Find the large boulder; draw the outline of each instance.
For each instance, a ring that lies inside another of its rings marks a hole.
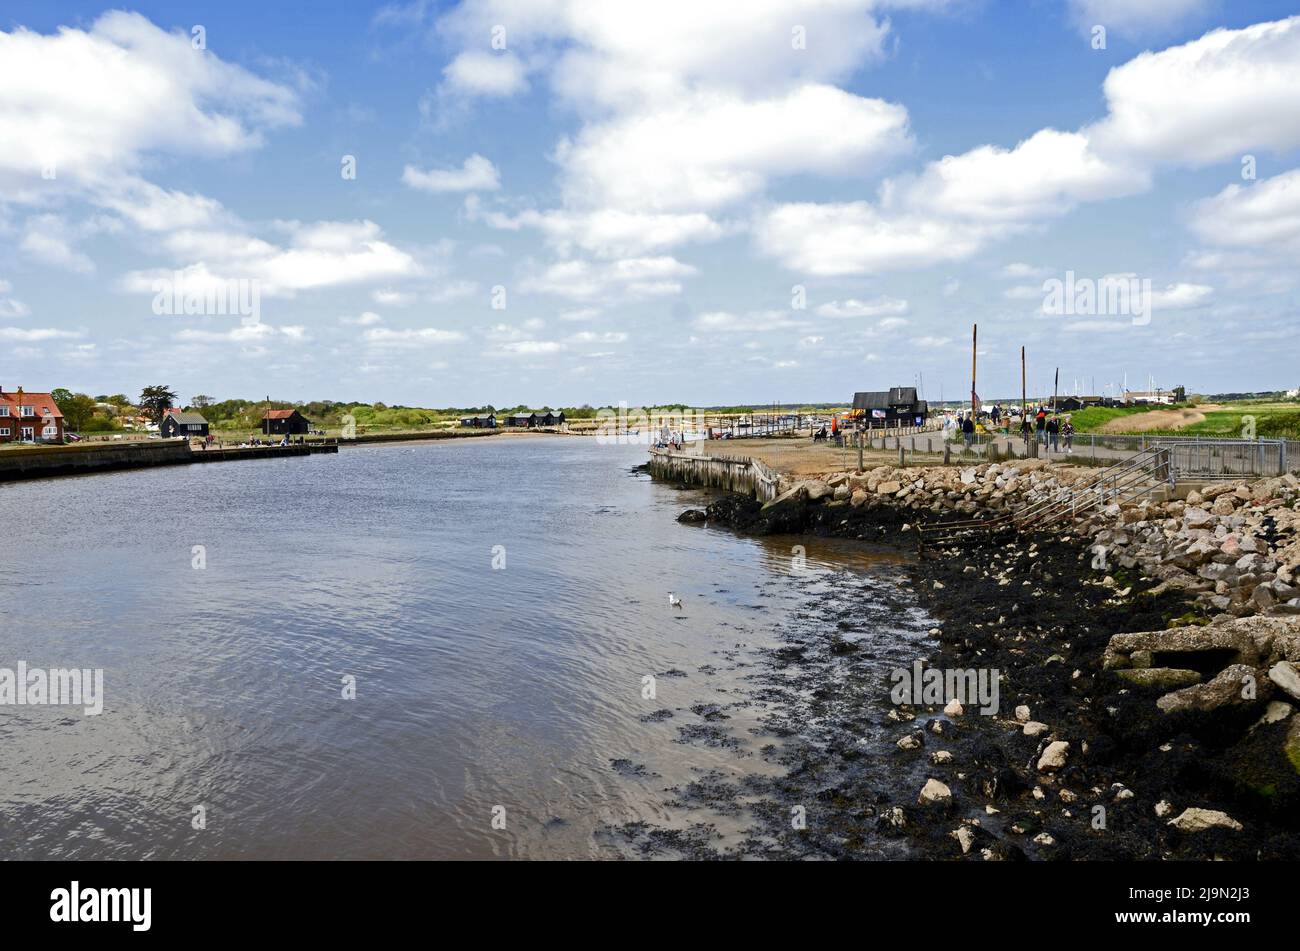
[[[1277,662],[1269,671],[1269,679],[1283,691],[1294,699],[1300,700],[1300,673],[1294,664],[1286,660]]]
[[[1256,665],[1260,659],[1260,650],[1255,637],[1257,633],[1276,634],[1283,624],[1291,624],[1291,629],[1296,629],[1292,618],[1246,618],[1207,626],[1187,626],[1161,631],[1123,633],[1112,636],[1103,655],[1103,666],[1107,669],[1133,668],[1132,656],[1135,652],[1150,651],[1156,664],[1183,669],[1202,669],[1208,665],[1197,662],[1197,655],[1206,655],[1206,659],[1217,659],[1223,662]]]
[[[1208,712],[1227,707],[1252,706],[1267,698],[1267,680],[1261,683],[1255,667],[1242,664],[1233,664],[1223,670],[1209,682],[1195,685],[1167,694],[1156,701],[1156,706],[1166,714],[1188,712]]]

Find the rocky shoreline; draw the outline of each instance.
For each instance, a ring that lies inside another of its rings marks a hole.
[[[900,854],[943,859],[1296,859],[1300,848],[1300,592],[1294,586],[1300,560],[1300,480],[1289,476],[1252,483],[1229,483],[1177,500],[1109,506],[1056,533],[976,535],[917,561],[907,569],[911,590],[937,623],[917,659],[932,670],[998,672],[998,708],[988,716],[946,696],[933,703],[894,704],[880,663],[864,663],[860,641],[846,647],[839,631],[872,610],[865,604],[839,606],[840,619],[801,639],[794,658],[771,657],[774,669],[812,663],[807,687],[834,677],[838,692],[804,728],[786,722],[785,777],[754,789],[771,806],[755,809],[756,835],[739,856],[882,857]],[[879,469],[796,483],[767,505],[730,495],[680,518],[753,534],[831,535],[915,550],[918,523],[1008,511],[1090,477],[1089,471],[1031,462],[964,469]],[[805,829],[789,827],[791,808],[809,812]],[[863,756],[884,757],[877,770],[852,767]],[[826,732],[813,742],[799,736],[804,729]],[[869,733],[874,749],[866,754],[857,739]]]

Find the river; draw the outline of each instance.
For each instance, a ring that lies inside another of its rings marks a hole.
[[[645,460],[644,447],[599,445],[594,438],[500,436],[488,439],[366,446],[320,456],[164,468],[0,485],[5,516],[0,561],[0,666],[103,668],[105,707],[97,717],[68,706],[0,706],[0,842],[10,858],[586,858],[635,854],[613,829],[636,821],[669,827],[687,822],[664,791],[704,775],[779,772],[761,752],[766,705],[746,685],[791,618],[813,600],[899,587],[893,559],[869,555],[848,542],[807,543],[808,568],[794,566],[791,539],[750,539],[674,521],[679,511],[708,497],[650,481],[632,468]],[[744,818],[722,819],[720,835],[742,835]],[[917,638],[925,620],[913,618],[907,636]]]

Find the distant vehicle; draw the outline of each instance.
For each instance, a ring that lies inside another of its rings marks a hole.
[[[64,443],[73,443],[82,441],[82,437],[74,433],[64,433]]]
[[[121,440],[124,438],[123,436],[119,434],[120,435],[115,435],[111,437],[114,440]]]

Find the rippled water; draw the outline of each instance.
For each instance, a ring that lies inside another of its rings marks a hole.
[[[359,447],[331,456],[188,466],[1,486],[0,666],[104,668],[105,713],[84,717],[79,708],[0,706],[0,843],[9,858],[443,858],[612,856],[621,848],[605,828],[634,820],[673,824],[662,790],[703,770],[772,770],[748,749],[679,741],[693,705],[734,701],[760,648],[772,646],[781,620],[811,597],[833,596],[790,569],[790,540],[755,540],[675,522],[680,509],[705,499],[631,474],[644,449],[602,446],[590,439],[503,436],[445,443]],[[868,578],[875,562],[848,545],[809,546],[808,557]],[[727,725],[741,737],[763,714],[756,706]],[[642,698],[644,676],[655,675],[656,699]],[[206,809],[206,829],[191,828],[196,805]],[[661,708],[677,711],[666,723],[643,718]],[[192,567],[195,545],[205,546],[206,568]],[[356,678],[356,699],[341,697],[347,676]],[[504,546],[505,568],[493,570],[494,546]],[[670,589],[683,598],[682,611],[668,608]],[[495,807],[504,809],[504,830],[493,825]]]

